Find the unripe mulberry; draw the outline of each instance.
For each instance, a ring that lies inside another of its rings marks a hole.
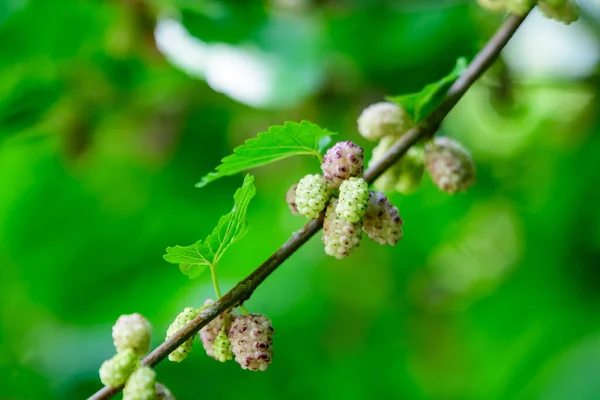
[[[218,334],[214,341],[213,348],[214,358],[219,361],[222,362],[230,361],[233,357],[233,355],[230,341],[227,334],[222,329]]]
[[[223,337],[218,336],[223,332],[228,332],[231,324],[236,315],[233,312],[223,313],[219,315],[200,330],[199,335],[206,353],[211,357],[222,362],[227,361],[227,343],[223,342]],[[205,301],[204,305],[209,305],[214,302],[210,299]],[[230,343],[228,346],[230,351]]]
[[[438,187],[441,190],[451,194],[468,189],[475,181],[475,166],[470,152],[462,145],[458,141],[445,137],[436,137],[433,142],[427,144],[425,148],[425,165],[433,181]]]
[[[394,167],[397,174],[395,185],[396,191],[403,194],[409,194],[414,192],[420,185],[425,168],[424,163],[424,152],[422,148],[412,146],[407,152],[398,162]]]
[[[244,369],[248,369],[252,371],[265,371],[271,362],[273,354],[272,346],[274,329],[272,327],[270,319],[262,315],[253,314],[236,317],[232,324],[229,333],[229,338],[231,342],[233,354],[235,355],[235,360]]]
[[[150,346],[151,326],[149,322],[141,315],[137,313],[127,315],[121,315],[116,322],[112,329],[112,335],[115,348],[119,352],[127,348],[133,348],[138,356],[142,356],[148,352]]]
[[[308,175],[300,180],[296,189],[296,196],[295,200],[297,209],[300,214],[310,219],[317,218],[322,210],[324,209],[331,196],[331,190],[321,175],[313,174],[315,175]]]
[[[346,141],[337,143],[325,153],[321,167],[325,180],[330,187],[334,189],[338,189],[343,181],[353,177],[357,177],[362,175],[364,168],[364,161],[363,148],[350,141]]]
[[[378,190],[385,191],[394,189],[397,181],[397,172],[394,164],[381,174],[372,185]],[[397,139],[391,136],[388,136],[381,139],[377,146],[373,148],[372,156],[369,162],[369,166],[378,162],[382,159],[386,152],[390,149],[392,145]]]
[[[368,184],[361,178],[352,177],[342,183],[340,187],[339,196],[336,208],[337,216],[346,221],[356,223],[360,221],[365,213],[369,195]]]
[[[158,381],[155,385],[155,400],[175,400],[174,396],[167,387],[159,382]]]
[[[140,361],[134,349],[129,348],[115,354],[111,359],[104,362],[101,366],[99,372],[101,382],[105,385],[111,387],[118,387],[124,384],[131,374],[140,366]]]
[[[293,215],[297,215],[299,214],[295,200],[296,198],[296,191],[298,184],[297,182],[290,187],[286,193],[285,198],[290,210]]]
[[[198,315],[198,311],[190,307],[186,307],[177,317],[167,330],[166,339],[167,340],[177,332],[187,325],[190,322]],[[169,360],[175,362],[180,362],[184,360],[191,351],[192,349],[194,337],[193,336],[168,355]]]
[[[579,15],[579,9],[577,4],[571,0],[547,0],[538,2],[538,6],[542,12],[542,14],[549,18],[562,22],[567,25],[577,20]]]
[[[362,231],[360,223],[354,223],[346,221],[338,217],[335,211],[337,203],[337,199],[329,205],[326,211],[323,227],[323,232],[322,241],[325,246],[325,254],[341,259],[347,257],[355,248],[359,246]]]
[[[147,366],[143,366],[132,373],[123,390],[123,400],[155,400],[156,393],[155,386],[156,374],[154,370]]]
[[[371,105],[363,110],[358,119],[358,129],[360,134],[368,140],[377,140],[387,136],[400,136],[413,126],[413,122],[411,118],[405,110],[397,104],[390,102],[380,102]]]
[[[402,237],[402,226],[403,222],[396,207],[395,208],[383,193],[370,191],[370,195],[362,229],[366,232],[369,238],[382,245],[395,245]]]

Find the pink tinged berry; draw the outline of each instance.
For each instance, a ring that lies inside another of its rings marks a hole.
[[[349,222],[339,217],[336,212],[337,200],[328,205],[324,221],[322,241],[325,246],[325,253],[330,256],[340,259],[344,258],[351,254],[355,248],[359,246],[362,232],[360,223],[355,223]]]
[[[156,374],[154,370],[147,366],[143,366],[132,373],[123,390],[123,400],[155,400],[156,395],[156,391],[155,387],[156,383]]]
[[[127,315],[121,315],[116,322],[112,329],[112,334],[114,345],[117,351],[122,351],[127,348],[133,348],[138,356],[142,356],[148,352],[150,346],[151,326],[149,322],[141,315],[137,313]]]
[[[425,165],[427,170],[433,181],[439,189],[450,194],[466,190],[475,182],[476,176],[475,166],[470,152],[461,144],[457,141],[446,137],[438,137],[425,146]]]
[[[307,218],[312,219],[317,218],[321,212],[326,206],[331,196],[331,189],[327,184],[321,175],[313,174],[315,175],[308,175],[300,180],[296,189],[296,194],[295,201],[298,212]]]
[[[290,187],[286,193],[285,198],[290,210],[293,215],[297,215],[299,214],[296,203],[295,198],[296,200],[296,191],[298,184],[297,182]]]
[[[248,369],[252,371],[265,371],[271,363],[273,352],[272,348],[274,331],[270,319],[262,315],[256,314],[251,314],[247,315],[239,316],[232,323],[229,333],[232,351],[235,357],[235,361],[244,369]]]
[[[403,222],[396,207],[395,208],[383,193],[371,191],[366,212],[364,219],[362,228],[369,238],[382,245],[396,245],[398,241],[402,238],[402,226]]]
[[[204,327],[200,330],[199,335],[207,355],[219,361],[223,362],[228,360],[231,345],[223,340],[223,335],[219,335],[223,332],[228,332],[230,326],[236,315],[232,312],[230,312],[221,314],[211,321]],[[205,301],[204,305],[209,305],[214,302],[210,299]]]
[[[134,349],[128,348],[118,353],[101,365],[99,372],[101,382],[105,385],[111,387],[118,387],[124,384],[129,377],[140,365],[139,357],[137,355]]]
[[[361,220],[366,210],[369,192],[367,183],[361,178],[352,177],[342,183],[339,190],[339,196],[336,208],[336,212],[338,217],[348,222],[357,223]]]
[[[325,180],[330,187],[334,189],[338,189],[343,181],[353,177],[358,177],[362,175],[364,168],[364,162],[363,149],[359,146],[349,141],[337,143],[325,153],[321,167]]]
[[[412,119],[404,109],[396,103],[388,102],[380,102],[371,105],[363,110],[358,119],[358,129],[360,134],[368,140],[377,140],[387,136],[399,136],[403,134],[414,125]]]
[[[176,318],[167,330],[166,339],[167,340],[193,320],[198,315],[198,311],[190,307],[186,307]],[[192,350],[194,336],[193,336],[168,355],[169,360],[173,362],[180,362],[184,360]]]

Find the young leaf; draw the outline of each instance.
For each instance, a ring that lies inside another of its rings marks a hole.
[[[178,264],[182,273],[192,278],[199,276],[206,268],[210,266],[214,267],[229,246],[238,240],[245,234],[247,229],[246,214],[247,208],[249,203],[255,194],[254,177],[248,174],[245,178],[242,187],[237,190],[234,196],[234,206],[231,212],[222,216],[217,225],[206,239],[197,241],[195,244],[188,246],[180,246],[168,247],[163,257],[168,263]]]
[[[442,102],[449,88],[466,69],[467,65],[467,60],[463,57],[458,59],[455,66],[451,72],[438,81],[425,86],[420,92],[396,96],[389,96],[385,99],[396,103],[403,107],[412,117],[415,124],[422,120]]]
[[[259,133],[256,138],[249,139],[242,145],[234,149],[234,153],[222,159],[221,164],[212,172],[203,177],[196,187],[202,187],[219,178],[237,173],[243,170],[260,166],[294,155],[312,155],[320,159],[319,143],[322,138],[335,134],[307,121],[302,121],[301,123],[287,122],[282,126],[273,126],[266,132]]]

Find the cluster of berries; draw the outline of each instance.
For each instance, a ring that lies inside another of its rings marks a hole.
[[[546,17],[568,24],[577,20],[579,12],[579,8],[574,0],[542,0],[538,1],[534,0],[477,0],[480,6],[488,10],[495,12],[508,12],[519,15],[524,15],[537,4],[539,8]]]
[[[116,322],[112,329],[113,341],[117,354],[102,364],[99,371],[101,382],[110,387],[119,387],[124,385],[123,400],[174,400],[175,398],[165,386],[160,383],[156,382],[156,373],[152,368],[140,365],[140,357],[149,351],[151,332],[151,327],[149,323],[142,315],[136,313],[128,315],[121,315]]]
[[[470,152],[456,140],[445,137],[437,137],[427,143],[424,147],[418,146],[411,147],[403,157],[386,171],[374,182],[374,186],[377,190],[386,191],[394,189],[402,194],[408,194],[414,192],[419,186],[426,169],[433,181],[440,190],[450,194],[466,190],[475,182],[475,167]],[[360,134],[368,140],[379,140],[378,145],[374,148],[371,163],[379,162],[397,139],[415,124],[403,108],[392,102],[380,102],[367,107],[358,118],[358,129]]]
[[[359,245],[363,230],[372,239],[381,244],[395,245],[402,236],[402,221],[397,210],[382,193],[369,191],[367,183],[361,178],[364,168],[363,148],[349,141],[337,143],[325,153],[321,167],[323,174],[307,175],[289,189],[286,195],[286,199],[293,213],[302,215],[310,219],[317,218],[326,207],[322,240],[325,246],[325,253],[340,259],[348,256]]]
[[[207,355],[221,362],[231,361],[235,356],[235,361],[244,369],[248,369],[252,371],[265,371],[271,363],[273,352],[272,348],[274,331],[270,319],[260,314],[238,315],[233,311],[228,311],[221,314],[200,330],[199,335]],[[210,299],[205,301],[204,306],[197,310],[189,307],[179,314],[168,329],[166,339],[170,337],[184,327],[206,308],[211,306],[214,302]],[[168,356],[169,360],[176,362],[180,362],[184,360],[191,350],[194,342],[194,336],[185,342]]]
[[[361,147],[349,141],[336,143],[325,155],[321,167],[323,174],[307,175],[287,191],[285,198],[293,214],[299,214],[311,219],[316,218],[326,208],[322,238],[326,254],[340,259],[346,257],[359,245],[362,232],[381,245],[395,245],[402,237],[402,220],[396,208],[382,192],[393,189],[405,195],[417,189],[426,169],[439,190],[452,194],[468,189],[475,182],[475,167],[470,152],[456,140],[440,137],[430,141],[424,148],[412,147],[401,159],[374,182],[375,191],[369,190],[367,183],[361,178],[364,168],[364,152]],[[369,140],[380,140],[374,150],[371,164],[380,161],[398,138],[415,125],[405,109],[394,103],[380,102],[367,107],[358,118],[358,129],[361,135]]]

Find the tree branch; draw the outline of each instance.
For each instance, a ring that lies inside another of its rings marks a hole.
[[[404,155],[409,148],[423,138],[431,137],[437,130],[445,117],[474,82],[487,70],[516,31],[525,18],[510,14],[504,23],[469,65],[466,70],[455,82],[449,90],[443,102],[426,118],[419,124],[400,137],[380,161],[365,171],[364,178],[367,182],[371,183]],[[282,246],[251,274],[240,282],[220,299],[202,312],[193,320],[169,339],[161,344],[142,360],[142,365],[153,367],[163,360],[169,354],[221,313],[233,307],[241,304],[251,296],[255,289],[289,257],[321,229],[323,223],[324,211],[319,218],[312,220],[301,229],[293,234]],[[117,388],[104,387],[87,399],[96,400],[107,399],[119,392],[123,387]]]

